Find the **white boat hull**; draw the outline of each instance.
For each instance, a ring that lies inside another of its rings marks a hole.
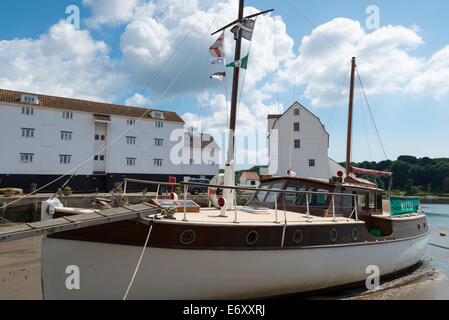
[[[366,245],[283,250],[196,250],[148,248],[127,299],[232,299],[253,298],[303,292],[333,287],[366,280],[369,274],[365,273],[367,266],[374,265],[379,267],[381,275],[387,275],[407,268],[415,264],[424,256],[428,241],[428,235],[413,239],[394,242]],[[122,299],[135,269],[142,247],[69,240],[53,239],[44,237],[42,249],[42,271],[43,293],[45,299]],[[67,266],[76,265],[80,272],[80,290],[69,290],[66,286],[66,279],[72,275],[66,274]]]

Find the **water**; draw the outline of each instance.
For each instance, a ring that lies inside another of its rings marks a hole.
[[[429,245],[425,255],[421,262],[414,270],[410,271],[399,277],[382,282],[379,289],[375,291],[368,291],[360,289],[335,293],[331,296],[327,296],[313,297],[320,299],[326,298],[337,299],[364,300],[406,300],[410,299],[417,300],[445,300],[449,299],[449,250],[436,247]],[[431,229],[430,243],[439,245],[449,247],[449,204],[433,204],[423,204],[422,207],[427,216],[428,223]],[[448,235],[445,238],[440,236],[441,231]]]

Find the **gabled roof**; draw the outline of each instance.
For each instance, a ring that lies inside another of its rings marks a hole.
[[[242,175],[248,180],[252,180],[259,181],[260,179],[259,174],[258,176],[257,172],[243,172]]]
[[[114,115],[135,118],[139,118],[143,115],[145,115],[144,119],[152,119],[159,120],[161,119],[151,117],[151,111],[159,111],[163,113],[165,121],[184,123],[182,119],[176,112],[159,110],[135,107],[119,105],[75,99],[38,94],[0,89],[0,102],[40,107],[63,110],[86,112],[94,114],[107,115]],[[23,94],[37,96],[39,100],[38,104],[36,104],[21,102],[21,97]]]
[[[276,119],[276,120],[273,124],[273,130],[275,123],[276,125],[277,120],[281,118],[291,110],[289,109],[291,109],[298,106],[302,108],[315,118],[317,119],[321,126],[324,132],[329,136],[329,134],[327,131],[319,118],[309,110],[298,102],[296,100],[292,105],[292,106],[287,109],[283,114],[279,115],[268,115],[267,119]]]

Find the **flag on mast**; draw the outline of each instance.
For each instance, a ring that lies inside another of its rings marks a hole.
[[[244,69],[247,69],[248,59],[249,55],[246,55],[245,57],[239,60],[226,65],[226,67],[236,67]]]
[[[220,59],[220,58],[224,60],[225,56],[225,53],[223,48],[224,38],[224,30],[223,32],[215,42],[209,49],[210,53],[213,58],[212,60],[216,59]]]
[[[224,72],[217,72],[210,76],[211,79],[217,79],[221,81],[225,81],[224,80],[226,76],[226,73]]]

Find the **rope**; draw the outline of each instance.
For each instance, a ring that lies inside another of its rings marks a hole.
[[[126,300],[130,290],[132,286],[136,275],[140,267],[141,262],[143,258],[145,251],[149,242],[150,236],[152,229],[153,225],[151,225],[143,248],[139,259],[135,270],[131,280],[129,284],[126,292],[123,298],[123,300]]]
[[[360,77],[357,66],[356,65],[356,70],[357,74],[362,90],[366,103],[368,107],[369,113],[373,122],[374,126],[376,130],[377,135],[380,143],[386,160],[388,160],[388,159],[384,146],[380,137],[379,131],[376,124],[372,113],[371,108],[369,103],[364,89],[363,84]]]
[[[429,243],[429,245],[440,248],[444,249],[449,250],[449,247],[447,247],[431,243]]]

